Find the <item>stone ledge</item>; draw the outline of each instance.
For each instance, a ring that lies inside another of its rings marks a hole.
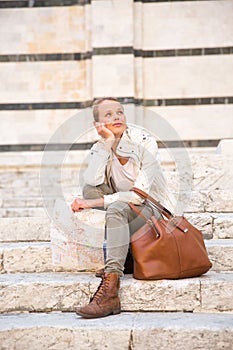
[[[34,242],[43,241],[50,241],[50,219],[44,215],[43,217],[35,216],[27,217],[23,216],[17,217],[6,217],[0,219],[0,242],[5,242],[36,241]],[[185,215],[191,223],[199,228],[203,233],[205,238],[208,239],[213,237],[216,239],[225,239],[223,238],[233,239],[233,213],[188,213]],[[40,214],[39,210],[37,214]]]
[[[52,259],[51,244],[48,242],[26,242],[24,243],[0,243],[0,262],[2,261],[0,272],[3,273],[22,273],[62,271],[65,272],[71,271],[76,272],[85,270],[89,271],[93,271],[98,268],[102,260],[102,249],[99,249],[100,259],[94,259],[90,256],[86,257],[87,264],[84,268],[82,259],[73,261],[75,265],[71,268],[71,264],[67,265],[52,265]],[[210,259],[213,264],[212,271],[233,271],[233,240],[205,240],[206,246]],[[88,254],[87,249],[84,253]]]
[[[171,191],[177,200],[179,196],[179,203],[178,207],[182,209],[178,210],[186,213],[209,213],[210,215],[216,213],[232,213],[233,203],[233,190],[217,190],[209,191],[201,190],[199,191],[187,191],[185,192]],[[13,193],[6,195],[11,197],[6,197],[0,201],[0,217],[33,216],[46,216],[46,209],[43,205],[43,197],[31,197],[23,193],[21,198],[19,194]],[[74,186],[71,190],[67,191],[63,189],[64,198],[70,202],[73,198],[73,196],[79,196],[81,192],[74,191]],[[57,197],[52,197],[46,188],[46,200],[55,200]],[[0,191],[0,195],[4,196],[4,191]],[[11,200],[13,196],[16,200]],[[32,190],[26,189],[27,192]]]
[[[53,348],[56,343],[56,350],[72,350],[92,348],[98,350],[107,349],[120,350],[136,349],[134,350],[149,349],[153,349],[156,343],[156,349],[167,350],[184,350],[197,348],[200,349],[231,349],[233,333],[233,314],[217,314],[213,313],[207,314],[177,313],[122,313],[118,315],[105,318],[90,320],[86,320],[72,313],[31,314],[11,315],[4,315],[0,316],[0,341],[4,349],[28,350]]]
[[[0,218],[6,218],[25,217],[46,217],[46,212],[44,208],[40,208],[36,207],[38,208],[0,208]]]
[[[213,264],[212,271],[233,271],[233,240],[231,239],[221,239],[217,240],[206,240],[205,242],[209,257],[209,258]]]
[[[50,220],[46,217],[11,217],[9,218],[2,218],[0,221],[0,230],[1,234],[0,239],[1,242],[28,241],[50,241]]]
[[[219,273],[210,272],[202,277],[195,278],[176,280],[142,281],[136,280],[128,275],[121,279],[121,285],[120,294],[122,306],[122,311],[139,311],[143,310],[152,311],[176,311],[199,312],[213,311],[218,312],[222,311],[233,312],[233,306],[232,292],[233,284],[233,273]],[[89,274],[84,274],[46,273],[44,274],[18,274],[0,275],[0,288],[1,292],[0,305],[0,313],[19,312],[28,312],[74,311],[76,307],[86,304],[93,293],[101,281]]]
[[[232,154],[223,155],[214,153],[213,149],[191,148],[184,149],[180,148],[164,149],[162,148],[158,150],[161,155],[161,161],[163,165],[169,165],[174,164],[174,153],[179,160],[185,155],[187,157],[186,153],[187,151],[194,168],[202,172],[200,165],[203,166],[203,173],[211,171],[211,174],[215,168],[219,171],[219,166],[225,164],[228,169],[229,162],[232,158]],[[8,171],[16,169],[21,171],[25,170],[29,167],[35,171],[40,169],[44,153],[43,151],[27,151],[15,152],[0,152],[0,169],[3,168]],[[79,168],[88,153],[88,150],[73,150],[68,152],[65,161],[62,165],[64,167]],[[54,166],[59,165],[57,155],[65,151],[50,151],[51,157],[51,161],[50,166]],[[92,130],[91,138],[87,141],[96,141],[96,134],[95,135]],[[211,169],[206,169],[206,165],[210,165]]]

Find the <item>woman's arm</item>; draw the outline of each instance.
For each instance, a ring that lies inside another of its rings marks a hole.
[[[91,149],[88,159],[88,166],[83,175],[85,183],[92,186],[96,186],[102,184],[105,178],[105,171],[110,155],[110,151],[115,141],[115,137],[113,133],[109,130],[101,123],[94,123],[98,134],[103,138],[95,144]]]

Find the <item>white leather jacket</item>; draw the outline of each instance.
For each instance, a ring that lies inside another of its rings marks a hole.
[[[134,185],[136,187],[143,190],[148,193],[163,204],[167,203],[166,202],[167,195],[165,178],[164,178],[160,164],[160,157],[158,151],[158,147],[155,138],[144,129],[136,125],[128,124],[126,129],[121,138],[116,151],[119,156],[133,158],[137,176]],[[88,166],[83,175],[85,183],[95,187],[105,182],[111,189],[111,177],[112,151],[107,152],[104,148],[104,140],[100,139],[92,147],[89,155]],[[128,191],[124,192],[118,192],[104,196],[104,203],[105,209],[112,203],[116,201],[131,202],[135,204],[141,204],[143,200],[132,191]]]

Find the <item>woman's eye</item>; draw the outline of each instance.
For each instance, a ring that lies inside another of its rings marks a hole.
[[[123,112],[122,111],[118,111],[118,114],[123,114]]]

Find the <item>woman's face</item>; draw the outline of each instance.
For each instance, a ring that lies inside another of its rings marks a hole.
[[[99,118],[99,122],[105,124],[106,128],[113,132],[113,133],[116,137],[120,137],[126,128],[126,119],[122,105],[118,102],[117,101],[105,100],[100,104],[98,108]]]

